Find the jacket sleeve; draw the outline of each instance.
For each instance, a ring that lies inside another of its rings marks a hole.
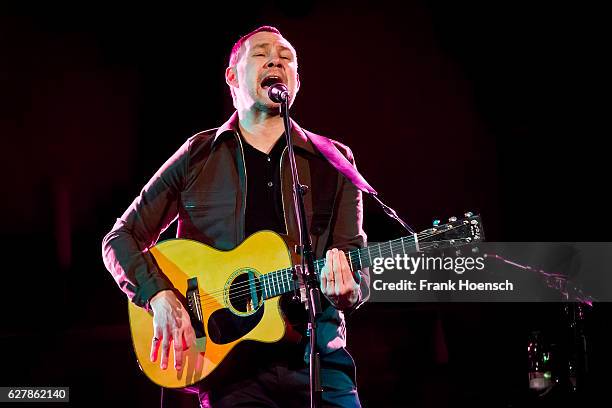
[[[148,309],[148,301],[159,291],[172,288],[172,285],[157,268],[148,250],[155,244],[161,234],[177,216],[180,193],[184,187],[189,163],[189,151],[191,139],[189,139],[157,172],[145,186],[126,211],[115,223],[111,230],[104,238],[102,244],[102,254],[104,263],[118,285],[135,304]]]
[[[367,243],[367,236],[363,229],[363,202],[362,192],[348,180],[344,176],[340,175],[339,195],[336,201],[334,215],[332,219],[331,233],[332,241],[330,247],[345,251],[366,247]],[[363,268],[358,271],[360,279],[360,297],[358,302],[350,309],[344,311],[350,313],[366,302],[370,295],[370,281],[369,268]],[[355,160],[351,151],[347,146],[337,144],[339,149],[356,168]]]

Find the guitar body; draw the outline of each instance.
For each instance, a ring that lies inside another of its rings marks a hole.
[[[202,314],[202,324],[205,334],[185,354],[182,371],[177,372],[173,367],[174,356],[173,347],[170,348],[169,369],[161,370],[159,361],[152,363],[149,356],[153,334],[153,315],[130,302],[128,308],[133,344],[141,370],[155,383],[166,388],[178,388],[191,385],[205,378],[216,368],[239,342],[249,340],[269,343],[279,341],[285,334],[285,322],[281,311],[278,296],[263,300],[261,284],[257,277],[272,271],[291,267],[291,255],[283,238],[274,232],[262,231],[252,235],[239,246],[231,251],[221,251],[192,240],[174,239],[161,242],[149,250],[160,269],[181,295],[186,296],[189,278],[196,278]]]

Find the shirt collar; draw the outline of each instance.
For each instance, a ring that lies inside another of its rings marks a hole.
[[[293,145],[314,154],[316,154],[314,149],[311,143],[308,139],[303,129],[291,118],[291,128]],[[237,111],[235,111],[227,121],[217,129],[213,143],[213,145],[217,143],[221,135],[228,133],[235,134],[235,132],[238,128],[238,120],[239,120]]]

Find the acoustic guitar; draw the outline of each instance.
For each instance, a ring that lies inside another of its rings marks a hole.
[[[151,381],[166,388],[182,388],[203,380],[220,365],[238,343],[245,341],[254,341],[270,343],[280,341],[288,332],[279,302],[281,295],[292,292],[299,296],[300,285],[293,266],[300,262],[285,237],[270,231],[260,231],[247,238],[241,245],[230,251],[222,251],[192,240],[170,239],[159,243],[149,250],[162,273],[174,286],[175,292],[188,311],[197,337],[196,344],[184,353],[183,368],[178,372],[172,368],[163,370],[149,359],[153,327],[153,314],[131,303],[128,308],[133,345],[140,367]],[[346,252],[346,256],[353,271],[372,266],[376,258],[456,246],[484,239],[480,217],[467,213],[464,219],[451,218],[447,224],[435,226],[416,234]],[[325,264],[325,259],[318,259],[313,266],[318,275]],[[174,359],[173,350],[170,346],[169,362]]]

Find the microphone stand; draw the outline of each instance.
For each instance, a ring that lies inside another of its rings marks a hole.
[[[307,307],[309,312],[308,334],[310,342],[310,408],[321,408],[322,396],[322,390],[320,378],[320,358],[316,342],[317,325],[316,320],[321,314],[321,297],[318,278],[314,268],[314,258],[310,236],[307,223],[304,202],[307,186],[300,185],[292,142],[289,112],[289,98],[286,92],[281,102],[281,115],[283,119],[292,177],[292,187],[294,205],[297,221],[299,236],[298,252],[301,256],[301,262],[295,268],[306,288]]]
[[[317,325],[316,320],[321,314],[321,296],[318,277],[314,268],[314,256],[312,250],[312,245],[308,228],[304,204],[304,196],[307,191],[307,186],[300,184],[295,158],[292,141],[289,111],[289,94],[287,88],[282,83],[277,86],[273,85],[268,90],[268,97],[273,101],[280,102],[281,110],[284,126],[292,177],[292,192],[299,235],[298,253],[302,256],[300,264],[295,266],[296,274],[300,276],[306,290],[307,307],[309,312],[308,334],[310,342],[309,370],[310,380],[310,408],[319,408],[322,404],[322,389],[320,379],[320,357],[316,341]],[[397,214],[394,210],[384,204],[375,194],[371,194],[383,209],[387,215],[395,220],[411,234],[417,239],[417,234]]]

